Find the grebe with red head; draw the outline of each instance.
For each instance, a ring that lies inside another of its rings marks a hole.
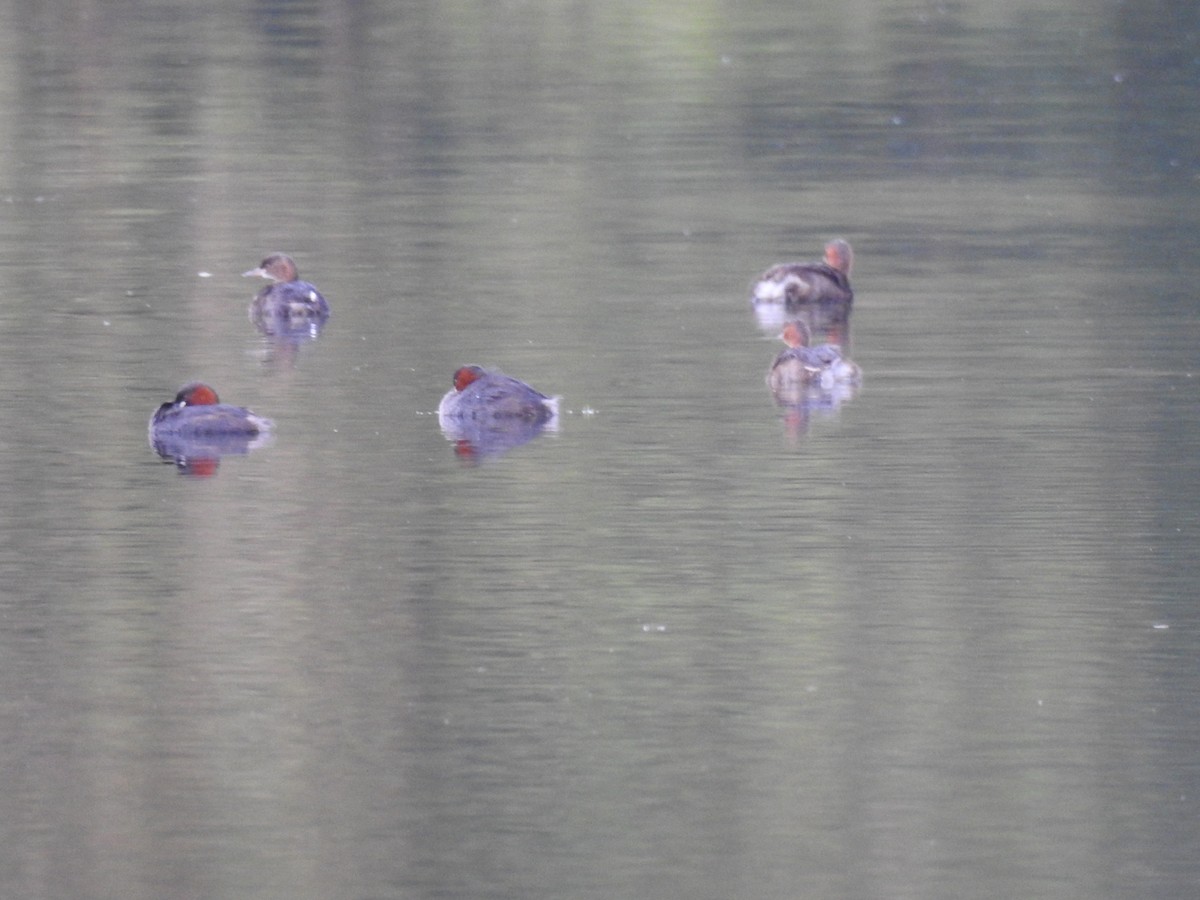
[[[854,299],[849,279],[853,263],[853,252],[849,243],[841,238],[829,241],[825,246],[823,262],[777,264],[764,272],[751,288],[751,304],[783,303],[792,308],[812,303],[850,305]]]
[[[476,365],[467,365],[456,370],[452,378],[453,388],[440,401],[438,412],[440,419],[472,419],[517,420],[538,424],[548,424],[557,419],[559,398],[546,396],[523,382],[495,370],[488,370]]]
[[[791,321],[786,324],[781,337],[789,346],[778,354],[767,375],[767,384],[776,392],[791,386],[808,385],[828,390],[838,385],[858,385],[861,381],[861,370],[859,366],[843,356],[839,347],[834,344],[809,345],[811,339],[809,329],[803,321]]]
[[[200,382],[192,382],[180,389],[173,401],[163,403],[152,416],[149,426],[152,437],[166,437],[253,436],[268,433],[274,425],[270,420],[259,416],[242,407],[221,403],[214,389]]]

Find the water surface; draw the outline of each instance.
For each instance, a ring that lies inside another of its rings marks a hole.
[[[2,893],[22,897],[1182,897],[1199,885],[1196,538],[1200,517],[1196,369],[1198,21],[1186,4],[935,5],[621,4],[189,5],[163,1],[144,7],[3,12],[0,365],[3,376],[0,631]],[[749,310],[748,284],[769,263],[816,256],[832,234],[855,244],[853,354],[866,373],[862,391],[836,409],[780,409],[762,379],[780,344]],[[563,399],[561,429],[491,459],[463,458],[439,431],[434,410],[456,366],[494,364]],[[193,377],[277,422],[276,442],[195,478],[156,458],[145,438],[149,413]],[[331,322],[314,341],[268,341],[245,316],[255,286],[237,276],[274,249],[289,250],[334,306]]]

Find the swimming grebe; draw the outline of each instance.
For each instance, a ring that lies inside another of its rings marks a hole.
[[[203,438],[213,436],[253,436],[268,433],[274,425],[270,420],[256,415],[244,408],[221,403],[215,391],[205,383],[193,382],[182,387],[173,401],[163,403],[151,417],[150,426],[151,437]]]
[[[453,388],[440,401],[438,412],[440,419],[479,419],[518,420],[538,424],[550,423],[557,418],[559,398],[545,396],[523,382],[495,370],[489,371],[477,365],[468,365],[456,370],[453,377]]]
[[[828,390],[838,385],[857,385],[861,380],[861,371],[858,365],[843,356],[839,347],[834,344],[823,344],[812,347],[808,346],[811,339],[807,325],[801,321],[791,321],[786,324],[781,337],[789,346],[778,354],[767,375],[767,384],[776,392],[791,386],[808,385]]]
[[[835,303],[849,305],[854,298],[849,279],[853,263],[853,252],[849,243],[843,239],[833,239],[825,245],[823,262],[777,264],[764,272],[751,288],[751,303],[785,303],[789,308],[812,303]]]
[[[296,319],[323,320],[329,316],[329,306],[326,300],[312,284],[299,280],[297,267],[291,257],[282,253],[275,253],[265,257],[257,268],[244,272],[242,277],[264,277],[272,282],[257,293],[250,307],[250,318],[256,321],[264,317]]]

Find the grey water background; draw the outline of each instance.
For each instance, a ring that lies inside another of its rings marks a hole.
[[[0,896],[25,898],[902,897],[1180,898],[1200,891],[1200,490],[1196,295],[1200,209],[1200,13],[1188,2],[630,2],[162,3],[0,5],[0,775]],[[762,380],[779,343],[747,306],[748,283],[772,262],[815,257],[833,234],[856,246],[853,354],[866,374],[861,392],[837,410],[778,408]],[[561,430],[476,465],[456,454],[431,414],[458,364],[494,364],[563,399]],[[275,443],[194,478],[157,459],[144,433],[151,410],[194,377],[278,423]],[[329,297],[334,318],[315,342],[269,342],[245,316],[254,286],[237,275],[282,248]]]

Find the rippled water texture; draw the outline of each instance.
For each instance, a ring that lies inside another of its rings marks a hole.
[[[0,896],[28,898],[995,898],[1181,898],[1200,890],[1200,613],[1196,230],[1200,216],[1200,24],[1194,3],[489,3],[32,4],[0,9],[0,480],[0,824]],[[770,263],[816,258],[833,235],[855,246],[852,355],[865,373],[860,390],[777,403],[764,382],[783,319],[751,312],[748,286]],[[558,428],[481,448],[441,431],[435,411],[458,366],[493,365],[562,400]],[[149,414],[194,378],[277,423],[274,440],[235,453],[160,459],[146,437]],[[246,311],[259,282],[239,277],[272,250],[288,251],[333,307],[324,328],[255,328]]]

